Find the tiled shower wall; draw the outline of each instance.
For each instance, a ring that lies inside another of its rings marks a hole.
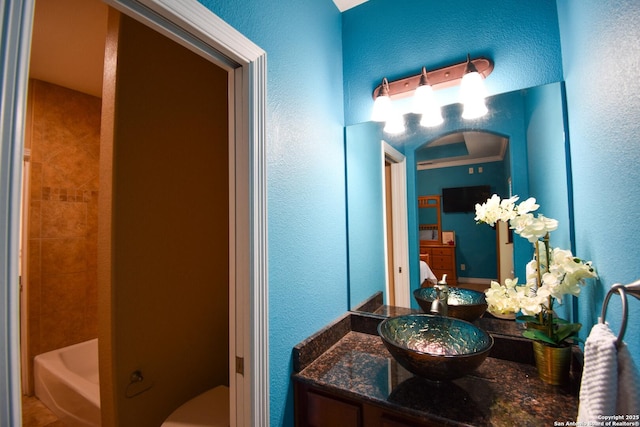
[[[29,360],[41,353],[97,337],[97,231],[101,102],[98,98],[38,80],[30,80],[26,140],[26,146],[31,151],[27,262]]]

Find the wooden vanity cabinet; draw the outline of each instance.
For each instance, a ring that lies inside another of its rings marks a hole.
[[[403,414],[366,402],[335,395],[325,390],[321,390],[310,385],[294,381],[295,399],[295,426],[300,427],[435,427],[440,424],[419,419]]]
[[[451,286],[457,286],[456,252],[456,245],[420,245],[420,258],[427,263],[434,274],[439,280],[442,278],[443,274],[447,274],[447,283]]]

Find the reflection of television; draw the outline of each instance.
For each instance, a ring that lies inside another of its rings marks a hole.
[[[475,203],[483,203],[491,196],[490,187],[489,185],[483,185],[481,186],[476,186],[449,188],[443,188],[442,193],[442,202],[443,212],[447,213],[464,212],[475,212]]]

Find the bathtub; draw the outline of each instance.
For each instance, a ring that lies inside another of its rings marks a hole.
[[[98,339],[87,341],[38,355],[34,360],[34,377],[36,397],[50,409],[66,426],[100,426],[100,404],[98,362]]]

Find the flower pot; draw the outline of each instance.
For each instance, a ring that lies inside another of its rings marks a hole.
[[[533,341],[534,356],[539,376],[545,383],[553,385],[564,385],[568,383],[571,364],[571,357],[572,353],[570,345],[560,347],[556,347],[537,341]]]

